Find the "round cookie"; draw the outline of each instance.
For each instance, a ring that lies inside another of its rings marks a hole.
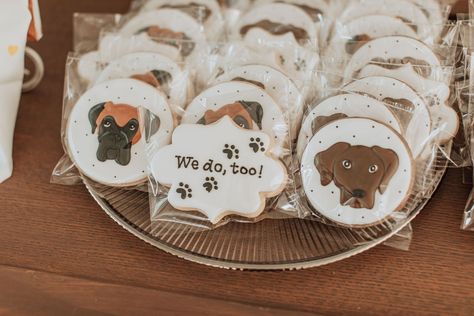
[[[199,95],[190,103],[185,112],[182,119],[182,124],[199,124],[208,125],[217,121],[226,115],[231,117],[236,124],[246,129],[263,131],[274,141],[275,145],[272,151],[274,155],[279,157],[287,152],[288,132],[288,124],[280,108],[270,95],[260,88],[252,84],[244,82],[229,82],[216,85],[206,90]]]
[[[445,17],[444,15],[448,13],[443,11],[440,1],[436,0],[408,0],[418,6],[427,17],[430,23],[435,38],[439,36],[443,29],[443,25],[445,22]]]
[[[344,23],[336,23],[332,32],[332,37],[329,45],[326,51],[326,55],[331,56],[337,56],[342,54],[341,60],[347,60],[364,44],[372,39],[390,36],[405,36],[414,38],[418,38],[417,34],[410,26],[406,24],[399,18],[381,15],[370,15],[368,16],[363,16]]]
[[[421,153],[429,140],[431,136],[431,119],[429,110],[424,100],[409,86],[403,82],[389,77],[383,77],[373,76],[356,80],[342,88],[341,90],[356,93],[361,93],[375,98],[389,105],[393,105],[392,111],[396,114],[402,125],[403,131],[403,135],[407,141],[412,151],[414,157],[417,158]]]
[[[421,96],[425,99],[430,111],[432,124],[432,131],[436,131],[436,142],[443,144],[449,142],[457,133],[459,126],[459,120],[456,111],[448,105],[451,91],[449,85],[441,80],[445,78],[448,83],[453,70],[448,67],[443,67],[437,57],[428,46],[416,40],[405,37],[392,36],[373,40],[366,44],[354,54],[346,69],[345,78],[345,83],[349,83],[354,79],[372,76],[381,76],[394,78],[407,84]],[[384,60],[390,62],[384,64]]]
[[[403,20],[406,24],[411,26],[415,30],[419,37],[423,38],[429,34],[431,34],[431,27],[428,19],[421,9],[418,6],[411,2],[406,0],[362,0],[358,1],[353,1],[342,13],[339,18],[339,20],[345,23],[364,16],[373,15],[382,15],[397,18]]]
[[[165,96],[158,90],[147,84],[137,80],[129,79],[117,79],[96,85],[81,96],[71,111],[66,128],[66,144],[69,154],[75,165],[85,176],[103,185],[123,187],[136,185],[146,181],[148,174],[146,151],[146,137],[149,143],[154,143],[158,148],[170,143],[174,125],[173,115],[169,107]],[[144,127],[147,131],[147,135],[143,135]],[[147,125],[143,126],[146,119]]]
[[[271,96],[284,112],[288,112],[291,113],[292,122],[300,122],[303,114],[303,106],[304,98],[296,86],[291,79],[281,72],[271,67],[262,65],[248,65],[244,66],[238,67],[225,72],[216,78],[217,83],[232,81],[241,81],[254,84],[262,88]],[[292,137],[297,138],[297,124],[293,124],[293,128],[291,130]]]
[[[284,3],[271,3],[254,7],[243,16],[233,31],[233,38],[241,38],[250,45],[254,45],[260,43],[271,42],[305,47],[310,43],[317,45],[317,40],[318,36],[312,19],[305,11],[296,6]]]
[[[220,31],[224,23],[219,4],[216,0],[175,0],[171,2],[167,0],[149,0],[143,7],[143,11],[150,11],[158,9],[174,9],[179,10],[191,16],[197,21],[205,26],[206,32],[210,38],[215,38]]]
[[[296,6],[306,12],[306,14],[310,16],[314,23],[320,23],[323,17],[328,15],[330,10],[328,4],[323,0],[284,0],[280,1],[276,0],[257,0],[255,4],[260,5],[271,3],[285,3],[290,4]]]
[[[347,118],[332,122],[319,130],[311,140],[304,152],[301,163],[301,172],[304,191],[309,202],[316,212],[337,224],[349,227],[368,227],[382,222],[404,207],[412,190],[414,181],[415,169],[410,150],[401,136],[388,126],[372,120],[363,118]]]
[[[394,113],[383,103],[373,98],[358,94],[341,94],[329,98],[323,101],[319,104],[309,113],[304,121],[298,138],[297,149],[297,156],[301,157],[308,143],[313,136],[321,128],[332,121],[344,118],[353,117],[363,117],[372,119],[383,123],[392,128],[399,133],[403,130]]]
[[[362,69],[368,65],[374,65],[387,68],[391,70],[399,68],[406,65],[410,65],[414,72],[428,78],[435,79],[435,73],[432,68],[441,67],[441,62],[434,52],[426,45],[418,40],[402,36],[387,36],[389,37],[378,38],[368,42],[356,51],[346,66],[344,77],[346,81],[350,81],[354,78],[358,78]]]
[[[193,94],[193,88],[188,72],[182,70],[180,66],[168,57],[155,53],[139,52],[141,53],[133,53],[125,55],[111,62],[100,74],[96,79],[95,84],[100,83],[114,79],[127,78],[137,79],[145,82],[159,89],[167,95],[169,104],[173,107],[175,112],[179,109],[184,109],[189,96]]]
[[[196,52],[198,44],[206,42],[206,38],[203,32],[202,25],[189,15],[179,10],[173,9],[160,9],[157,10],[142,12],[126,22],[119,32],[121,34],[125,36],[141,36],[158,46],[162,47],[164,51],[174,50],[178,52],[184,59]]]

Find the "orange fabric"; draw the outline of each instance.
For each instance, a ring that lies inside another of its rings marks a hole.
[[[39,12],[39,7],[38,0],[29,0],[28,7],[32,17],[28,33],[28,41],[30,41],[34,42],[40,40],[43,34],[42,33],[41,20]]]
[[[139,120],[139,113],[137,108],[126,104],[115,104],[111,102],[107,102],[103,110],[98,117],[96,123],[99,127],[106,116],[112,116],[119,127],[123,127],[132,119]],[[141,134],[139,129],[132,141],[132,144],[135,145],[141,138]]]

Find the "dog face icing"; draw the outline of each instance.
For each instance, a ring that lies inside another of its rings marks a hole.
[[[125,166],[129,164],[131,159],[131,150],[132,146],[138,143],[142,137],[140,130],[139,115],[138,108],[125,104],[115,104],[111,102],[97,104],[89,112],[89,120],[91,124],[93,135],[98,129],[98,134],[99,146],[97,152],[97,159],[102,162],[109,160],[114,160],[120,165]],[[149,132],[150,135],[155,134],[159,128],[159,118],[153,115],[151,125],[154,125]]]
[[[139,80],[157,88],[161,88],[163,87],[172,80],[172,77],[170,73],[166,71],[158,70],[152,70],[152,71],[142,74],[133,75],[131,78],[134,79]]]
[[[174,32],[173,30],[166,28],[162,28],[155,25],[140,30],[137,34],[145,33],[154,41],[163,44],[169,45],[174,47],[180,50],[181,55],[185,57],[189,56],[195,48],[195,43],[187,35],[182,32]]]
[[[256,102],[252,102],[240,101],[232,104],[226,105],[222,107],[217,111],[209,110],[205,113],[203,117],[198,121],[198,124],[208,125],[218,121],[225,116],[229,116],[236,124],[242,128],[252,130],[255,122],[260,130],[262,129],[263,109],[261,105]]]
[[[384,194],[399,165],[399,160],[397,155],[394,151],[377,146],[372,147],[360,146],[352,146],[347,143],[337,143],[325,151],[317,154],[314,160],[315,165],[321,176],[321,184],[327,187],[333,181],[340,190],[340,201],[341,205],[349,205],[353,208],[359,209],[363,208],[368,209],[374,209],[375,195],[378,190],[380,194]]]
[[[260,28],[268,32],[273,35],[283,35],[288,33],[292,33],[295,39],[300,43],[305,43],[310,39],[307,31],[302,28],[297,27],[293,25],[287,25],[275,22],[268,20],[262,20],[262,21],[242,27],[240,30],[240,35],[245,36],[252,28]]]

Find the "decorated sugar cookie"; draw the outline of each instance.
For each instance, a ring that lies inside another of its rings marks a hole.
[[[223,25],[223,19],[218,1],[214,0],[175,0],[171,2],[167,0],[150,0],[143,6],[143,10],[148,11],[159,9],[177,9],[189,15],[200,23],[204,24],[208,35],[212,38],[216,36],[218,32],[220,32]]]
[[[114,79],[129,78],[140,80],[158,89],[167,95],[170,105],[175,108],[184,108],[189,97],[193,92],[192,84],[189,77],[189,73],[183,70],[177,63],[165,56],[155,53],[132,53],[124,56],[111,62],[100,74],[95,82],[100,83]]]
[[[426,45],[418,40],[402,36],[388,36],[370,41],[365,44],[355,52],[346,67],[344,76],[347,81],[358,77],[363,68],[368,65],[375,65],[379,67],[384,67],[390,69],[400,68],[406,65],[411,66],[414,73],[427,78],[435,79],[435,73],[432,69],[441,66],[440,60],[432,50]]]
[[[196,45],[205,42],[206,38],[202,30],[202,26],[197,21],[187,14],[177,9],[160,9],[141,13],[128,21],[119,31],[123,36],[139,36],[152,42],[163,50],[163,54],[169,56],[169,50],[174,51],[184,58],[189,57],[192,53],[196,51]]]
[[[271,3],[255,7],[246,13],[240,20],[234,31],[234,38],[242,38],[250,44],[270,42],[282,42],[296,45],[305,46],[309,43],[313,43],[317,44],[317,36],[312,19],[305,11],[296,6],[283,3]]]
[[[432,130],[436,131],[438,143],[445,143],[451,140],[457,133],[459,126],[458,116],[453,108],[448,105],[450,93],[449,83],[452,69],[442,66],[438,58],[428,46],[416,40],[405,37],[392,36],[373,40],[367,43],[356,52],[347,66],[345,74],[345,80],[347,84],[354,79],[372,76],[392,77],[407,84],[426,100],[430,111],[432,123]]]
[[[87,177],[101,184],[112,186],[130,186],[138,184],[146,180],[148,174],[147,161],[145,150],[147,141],[153,143],[160,147],[170,143],[174,125],[173,117],[165,96],[155,88],[141,81],[130,79],[118,79],[98,84],[82,95],[73,108],[68,119],[66,134],[66,145],[71,158],[79,170]],[[148,140],[143,134],[143,130],[147,130]]]
[[[170,188],[168,196],[168,200],[173,207],[179,210],[188,211],[196,210],[206,215],[211,222],[215,224],[228,215],[238,215],[250,218],[258,217],[264,211],[266,199],[279,195],[285,187],[287,178],[287,172],[283,164],[269,154],[272,144],[271,138],[266,134],[258,131],[241,129],[228,115],[218,121],[209,125],[181,125],[174,131],[172,144],[159,150],[153,158],[151,164],[152,174],[158,182]]]
[[[384,123],[392,128],[401,134],[402,128],[393,111],[383,103],[373,98],[358,94],[341,94],[329,98],[317,105],[307,116],[303,123],[298,140],[297,149],[298,157],[301,157],[308,143],[315,134],[325,125],[335,120],[352,117],[363,117],[372,119]]]
[[[380,15],[394,17],[403,20],[408,26],[409,24],[421,39],[431,33],[432,30],[428,19],[421,9],[413,3],[407,0],[360,0],[358,1],[352,1],[350,5],[344,10],[339,18],[340,21],[346,23],[361,17],[371,15]]]
[[[391,128],[381,123],[366,118],[347,118],[334,121],[320,129],[311,140],[304,152],[301,163],[301,174],[303,182],[304,191],[309,202],[316,212],[330,220],[341,225],[351,227],[365,227],[377,224],[388,218],[398,211],[402,210],[408,199],[413,187],[415,170],[410,150],[401,136]]]
[[[332,56],[341,56],[340,60],[347,60],[351,56],[363,45],[370,40],[382,37],[397,35],[418,38],[416,31],[408,25],[400,18],[381,15],[370,15],[360,17],[347,22],[336,23],[333,30],[329,46],[327,50],[327,55]]]
[[[288,125],[281,109],[271,96],[258,86],[245,82],[227,82],[213,86],[196,97],[188,106],[182,120],[182,124],[194,124],[209,125],[216,122],[225,116],[229,116],[237,125],[245,129],[262,131],[269,135],[272,140],[275,144],[272,150],[273,154],[279,157],[285,153],[287,149],[288,133]]]
[[[448,13],[443,11],[441,6],[441,2],[437,0],[408,0],[418,6],[427,17],[429,21],[432,28],[433,35],[435,38],[441,34],[445,20],[445,16],[444,15]]]
[[[415,158],[419,156],[429,141],[431,136],[431,117],[428,107],[423,99],[411,88],[403,82],[392,78],[374,76],[356,80],[342,88],[343,91],[347,91],[365,94],[381,101],[388,105],[392,105],[391,109],[397,116],[402,126],[403,134],[409,145]]]
[[[304,100],[302,95],[291,79],[281,72],[269,66],[257,65],[246,65],[248,66],[237,67],[225,72],[216,79],[217,82],[239,81],[253,84],[263,89],[271,96],[284,112],[291,112],[292,121],[297,122],[301,122],[303,111],[303,104]],[[296,139],[298,126],[295,123],[291,133]]]
[[[322,18],[329,13],[329,7],[327,3],[323,0],[257,0],[255,5],[261,5],[271,3],[285,3],[290,4],[296,6],[306,12],[306,14],[310,16],[314,23],[318,23],[321,22]]]

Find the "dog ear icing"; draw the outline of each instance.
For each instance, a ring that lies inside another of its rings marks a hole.
[[[383,161],[384,165],[384,176],[378,189],[381,194],[384,194],[387,189],[389,183],[396,172],[399,166],[399,159],[397,154],[393,150],[389,149],[382,148],[378,146],[374,146],[373,150],[378,157]]]
[[[339,156],[346,150],[352,146],[347,143],[336,143],[324,152],[320,152],[315,156],[314,163],[317,169],[320,174],[321,179],[321,183],[324,187],[328,185],[334,180],[334,174],[333,170],[334,168],[334,164]]]
[[[328,116],[319,116],[314,119],[311,125],[313,135],[315,135],[317,131],[318,131],[324,126],[334,121],[345,118],[348,118],[348,116],[344,114],[340,113],[339,113]]]
[[[256,102],[238,101],[245,108],[252,118],[257,124],[260,130],[262,129],[262,122],[264,113],[262,105],[260,103]]]
[[[159,130],[161,125],[161,121],[159,117],[155,115],[148,110],[146,110],[144,116],[145,114],[145,128],[146,142],[148,143],[151,137],[156,134]]]
[[[161,85],[163,85],[171,81],[172,80],[172,76],[169,72],[161,70],[152,70],[151,72],[152,74],[157,80],[160,84]]]
[[[89,121],[91,125],[92,129],[92,134],[94,134],[97,127],[97,120],[100,114],[104,109],[106,104],[106,102],[104,102],[96,105],[90,110],[88,115]]]

